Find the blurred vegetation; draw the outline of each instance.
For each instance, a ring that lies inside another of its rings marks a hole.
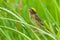
[[[60,40],[60,0],[0,0],[0,40]],[[48,28],[49,32],[47,32],[42,29],[37,28],[33,23],[32,25],[30,18],[29,17],[29,13],[28,9],[32,7],[35,8],[37,12],[37,13],[42,20],[42,21],[46,28],[47,30]],[[35,30],[39,30],[36,32],[34,32],[36,31],[31,28],[37,29]]]

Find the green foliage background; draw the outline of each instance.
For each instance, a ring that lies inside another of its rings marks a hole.
[[[19,5],[20,0],[0,0],[0,40],[60,40],[60,0],[22,0],[22,4],[21,5],[19,9],[18,7],[18,3]],[[49,31],[50,32],[43,31],[45,30],[40,29],[33,25],[35,24],[32,24],[30,18],[29,17],[29,13],[28,9],[32,7],[36,9],[37,13],[42,20],[45,26]],[[36,32],[34,32],[36,31],[31,28],[35,28],[36,30],[40,30]],[[18,12],[19,11],[21,12]]]

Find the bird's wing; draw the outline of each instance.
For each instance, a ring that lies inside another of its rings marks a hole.
[[[35,14],[35,18],[39,24],[43,25],[41,20],[37,14]]]

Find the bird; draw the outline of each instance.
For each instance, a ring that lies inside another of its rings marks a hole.
[[[33,24],[35,24],[37,26],[42,26],[43,24],[42,25],[42,20],[40,18],[37,14],[36,10],[33,8],[29,8],[29,16]]]
[[[41,28],[47,31],[48,32],[49,32],[46,28],[42,22],[41,18],[39,17],[37,13],[35,8],[29,8],[29,15],[31,22],[39,28]]]

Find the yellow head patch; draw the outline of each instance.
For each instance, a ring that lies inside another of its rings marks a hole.
[[[36,12],[36,9],[34,8],[30,8],[33,10]]]

